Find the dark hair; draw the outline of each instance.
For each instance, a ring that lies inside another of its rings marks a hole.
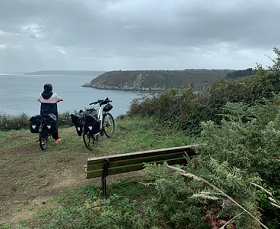
[[[52,85],[50,83],[46,83],[44,86],[44,91],[48,92],[52,92]]]

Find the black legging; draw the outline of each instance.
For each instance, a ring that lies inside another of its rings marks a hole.
[[[52,137],[56,140],[59,138],[58,133],[58,129],[52,133]]]

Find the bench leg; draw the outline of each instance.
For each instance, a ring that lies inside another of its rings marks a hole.
[[[105,197],[107,196],[106,191],[106,176],[101,178],[102,186],[102,196]]]
[[[107,196],[106,189],[106,178],[108,174],[109,160],[110,159],[106,159],[104,160],[103,169],[103,175],[101,179],[102,185],[102,193],[103,197],[106,197]]]

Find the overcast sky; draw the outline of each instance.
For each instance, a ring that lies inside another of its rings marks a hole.
[[[98,70],[102,71],[119,70],[152,70],[215,69],[245,69],[250,67],[255,68],[257,63],[267,66],[271,66],[272,62],[268,57],[275,58],[273,47],[280,48],[280,0],[0,0],[0,72],[27,72],[41,70]]]

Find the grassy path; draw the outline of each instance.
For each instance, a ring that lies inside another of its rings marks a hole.
[[[100,138],[99,145],[94,151],[87,150],[83,144],[82,138],[77,135],[74,127],[60,128],[60,134],[62,138],[62,143],[55,144],[52,138],[47,150],[42,151],[36,141],[38,136],[31,133],[27,130],[0,132],[0,191],[0,226],[16,224],[24,222],[31,222],[32,227],[37,227],[36,215],[39,209],[49,202],[55,197],[59,195],[80,187],[88,183],[95,183],[100,185],[100,179],[96,179],[86,180],[83,167],[88,157],[96,157],[110,154],[125,153],[138,151],[191,144],[190,140],[185,137],[182,133],[172,131],[160,125],[156,124],[151,120],[125,118],[125,120],[121,119],[116,119],[116,133],[114,137],[110,139],[103,137]],[[108,182],[113,182],[121,177],[131,177],[138,173],[126,174],[118,176],[109,177]],[[51,206],[55,209],[56,205],[54,201]]]

